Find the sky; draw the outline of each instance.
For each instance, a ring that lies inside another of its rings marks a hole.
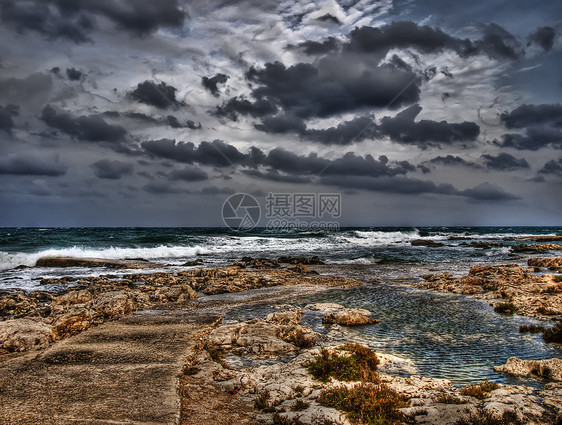
[[[222,226],[221,209],[228,197],[239,192],[253,195],[264,208],[267,194],[341,194],[341,217],[337,218],[342,226],[562,225],[562,1],[495,0],[459,2],[443,0],[316,0],[305,1],[227,0],[0,0],[0,226]]]

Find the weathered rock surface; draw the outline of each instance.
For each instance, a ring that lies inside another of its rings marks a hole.
[[[269,314],[263,319],[253,319],[245,322],[229,325],[220,326],[209,333],[207,340],[207,347],[224,351],[232,351],[238,354],[269,355],[276,355],[300,350],[299,346],[310,346],[314,344],[318,335],[309,328],[300,325],[301,317],[300,309],[277,312]]]
[[[103,267],[119,269],[131,269],[154,268],[165,267],[165,265],[149,262],[145,260],[119,260],[96,258],[59,257],[42,257],[36,261],[36,267]]]
[[[108,275],[93,277],[65,277],[58,279],[42,279],[44,284],[65,285],[71,284],[75,286],[60,293],[51,293],[44,291],[4,293],[0,297],[0,320],[6,320],[27,317],[41,318],[53,326],[53,334],[56,339],[65,338],[107,321],[118,319],[135,311],[149,308],[161,303],[173,303],[184,304],[198,297],[197,290],[207,294],[214,294],[243,291],[256,288],[307,284],[340,287],[362,285],[360,281],[339,277],[323,276],[304,270],[295,271],[284,269],[251,270],[235,266],[215,268],[195,268],[176,273],[145,273],[129,274],[119,277]]]
[[[537,276],[529,270],[513,264],[493,266],[473,266],[466,276],[458,278],[450,274],[442,273],[423,275],[423,282],[411,282],[410,285],[421,288],[472,295],[487,299],[501,299],[505,302],[509,302],[515,305],[518,314],[544,318],[555,319],[562,317],[562,285],[554,280],[552,275]]]
[[[536,241],[537,242],[547,242],[562,241],[562,235],[544,235],[542,236],[525,236],[517,237],[516,240]]]
[[[321,265],[325,264],[318,256],[308,257],[299,257],[283,256],[276,259],[280,263],[296,264],[309,265]]]
[[[51,326],[41,321],[23,318],[0,322],[0,348],[11,352],[15,351],[19,352],[39,349],[47,347],[54,339],[53,330]]]
[[[557,381],[562,381],[562,359],[555,358],[540,360],[523,360],[516,357],[510,357],[504,365],[494,367],[494,371],[519,376],[527,376]]]
[[[503,245],[496,241],[472,241],[469,245],[469,246],[477,248],[488,249],[494,247],[499,247]]]
[[[322,324],[336,324],[344,326],[352,326],[374,324],[380,321],[376,319],[369,316],[373,313],[367,310],[356,308],[352,308],[350,309],[345,309],[326,314],[322,319]]]
[[[548,268],[548,269],[562,271],[562,257],[548,257],[546,258],[536,257],[528,259],[528,265],[532,267]]]
[[[526,252],[534,253],[532,252],[540,253],[544,252],[562,250],[562,245],[545,243],[546,244],[534,244],[526,245],[528,244],[513,245],[511,248],[512,252],[521,253],[528,253]]]

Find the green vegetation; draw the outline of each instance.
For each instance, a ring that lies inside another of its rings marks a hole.
[[[346,344],[341,350],[349,352],[344,354],[333,353],[326,349],[322,349],[320,353],[308,366],[309,372],[317,379],[326,383],[331,378],[343,381],[353,381],[380,382],[376,369],[379,361],[374,351],[359,344]]]
[[[276,425],[304,425],[301,421],[296,418],[294,419],[289,419],[284,417],[277,413],[276,413],[273,418],[273,424]]]
[[[512,314],[516,313],[517,309],[515,305],[513,303],[509,302],[501,302],[499,303],[494,305],[494,311],[501,314]]]
[[[270,400],[270,395],[269,391],[266,390],[261,393],[257,398],[254,403],[254,407],[259,410],[270,413],[275,411],[273,403]]]
[[[435,399],[436,404],[437,403],[450,404],[464,404],[468,402],[462,398],[455,395],[444,393]]]
[[[305,389],[305,387],[301,385],[298,385],[294,387],[293,390],[296,396],[302,396]]]
[[[307,409],[310,405],[310,403],[306,402],[301,399],[300,399],[296,401],[291,408],[292,411],[302,411]]]
[[[504,415],[497,415],[491,412],[481,409],[477,413],[473,413],[465,417],[458,420],[454,425],[523,425],[523,423],[517,416],[514,412],[507,411],[502,414]]]
[[[369,425],[396,425],[401,424],[406,420],[405,416],[397,409],[408,406],[406,398],[384,384],[376,384],[363,382],[355,386],[349,387],[343,386],[333,387],[323,391],[318,399],[319,403],[325,406],[334,408],[346,412],[349,420],[354,424]]]
[[[469,396],[474,397],[481,400],[486,398],[488,395],[488,393],[500,387],[498,383],[493,382],[489,382],[487,379],[477,384],[471,384],[461,389],[461,394],[465,396]]]
[[[291,343],[293,343],[296,347],[301,348],[311,348],[314,344],[314,338],[307,337],[305,333],[300,329],[297,329],[290,337],[289,339]]]

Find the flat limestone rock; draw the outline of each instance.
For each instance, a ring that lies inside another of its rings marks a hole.
[[[494,371],[512,374],[510,375],[535,377],[557,381],[562,381],[562,359],[555,358],[540,360],[523,360],[516,357],[510,357],[504,365],[494,367]]]
[[[0,322],[0,347],[9,351],[14,351],[19,352],[44,348],[48,346],[54,339],[54,334],[51,326],[40,321],[22,318],[4,321]]]
[[[155,268],[165,267],[165,265],[150,262],[143,260],[122,260],[114,259],[92,258],[64,257],[42,257],[37,260],[36,267],[103,267],[119,269],[132,269]]]

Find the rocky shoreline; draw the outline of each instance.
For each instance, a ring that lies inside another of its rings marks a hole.
[[[376,361],[358,377],[331,376],[321,380],[311,372],[311,365],[323,357],[345,363],[367,347],[350,349],[348,345],[341,346],[341,328],[349,326],[376,326],[377,320],[370,311],[334,304],[306,305],[305,310],[321,312],[321,323],[330,327],[327,335],[320,335],[301,323],[302,309],[284,310],[242,322],[223,324],[221,319],[201,327],[192,339],[182,375],[178,378],[182,424],[191,424],[198,414],[206,415],[192,403],[199,397],[203,404],[218,409],[213,423],[229,423],[230,406],[236,406],[238,423],[285,424],[368,424],[353,413],[365,406],[346,407],[331,401],[330,397],[360,393],[384,394],[396,403],[388,407],[387,423],[454,424],[476,423],[477,418],[488,417],[501,423],[557,424],[562,420],[562,365],[560,359],[530,361],[513,358],[495,368],[499,372],[549,381],[541,390],[525,386],[483,384],[463,389],[456,388],[450,381],[417,376],[408,360],[380,353],[372,353]],[[109,274],[96,277],[45,279],[43,284],[67,285],[67,289],[57,293],[42,291],[29,292],[15,291],[0,294],[0,363],[10,362],[27,351],[42,351],[99,325],[124,318],[137,311],[180,311],[187,317],[204,307],[206,296],[260,289],[292,287],[318,287],[346,288],[362,285],[362,281],[346,277],[322,274],[321,259],[283,257],[277,260],[245,258],[231,266],[210,268],[186,266],[186,270],[179,272],[134,273],[117,276]],[[465,294],[488,300],[492,305],[509,304],[519,314],[551,320],[562,320],[562,282],[549,272],[560,272],[562,258],[532,258],[526,268],[513,264],[494,266],[474,266],[463,278],[441,273],[424,275],[422,280],[407,283],[419,288]],[[94,259],[63,259],[68,264],[99,262],[100,267],[141,269],[144,262],[138,260],[124,263]]]

